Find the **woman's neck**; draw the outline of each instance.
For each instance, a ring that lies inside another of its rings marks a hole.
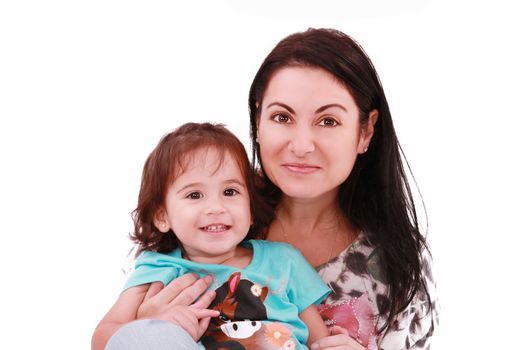
[[[307,235],[313,231],[322,230],[333,228],[335,224],[342,221],[346,221],[343,214],[340,209],[337,202],[337,193],[329,195],[329,194],[322,197],[318,197],[314,199],[300,199],[283,196],[280,204],[277,210],[277,217],[281,222],[285,222],[290,235],[302,234]]]
[[[310,264],[315,267],[323,264],[341,253],[357,237],[357,233],[339,207],[336,194],[331,195],[327,195],[313,199],[300,199],[283,196],[276,213],[276,218],[269,227],[267,239],[291,244],[298,249]]]

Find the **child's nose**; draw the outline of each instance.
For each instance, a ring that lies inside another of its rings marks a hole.
[[[220,200],[211,200],[206,210],[206,214],[209,215],[214,215],[221,214],[225,212],[225,208],[223,204]]]

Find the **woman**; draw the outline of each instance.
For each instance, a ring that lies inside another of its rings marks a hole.
[[[369,349],[427,349],[437,315],[426,242],[419,230],[416,212],[402,162],[402,153],[396,137],[386,97],[372,63],[359,45],[345,34],[334,30],[311,29],[283,39],[266,58],[255,77],[250,90],[249,102],[255,166],[262,169],[263,191],[277,209],[275,219],[266,233],[266,239],[288,242],[298,248],[334,291],[321,309],[328,323],[344,326],[352,336]]]
[[[278,43],[262,64],[251,86],[249,100],[254,166],[261,174],[261,190],[276,209],[274,221],[262,234],[266,239],[290,243],[298,249],[334,291],[320,308],[326,323],[332,327],[332,334],[312,345],[312,349],[427,349],[437,320],[434,289],[426,243],[419,230],[416,212],[402,162],[402,153],[396,137],[384,92],[372,63],[357,43],[343,33],[328,29],[311,29],[289,36]],[[190,304],[205,290],[209,282],[191,276],[171,282],[166,288],[153,284],[139,312],[139,317],[151,317],[178,304]],[[139,332],[141,339],[160,327],[144,323],[123,329],[122,334]],[[207,304],[209,296],[205,294],[199,305]]]

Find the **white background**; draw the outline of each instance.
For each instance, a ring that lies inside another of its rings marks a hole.
[[[126,277],[121,270],[131,243],[127,239],[144,159],[164,133],[187,121],[222,121],[248,145],[247,95],[252,78],[266,54],[285,35],[311,27],[336,27],[361,42],[376,66],[389,99],[398,135],[419,185],[428,210],[428,237],[433,251],[442,311],[433,349],[519,349],[523,319],[523,268],[522,255],[524,179],[523,163],[524,39],[523,12],[511,1],[348,1],[195,1],[193,5],[174,1],[18,1],[0,2],[0,281],[0,349],[88,349],[94,327],[116,298]]]

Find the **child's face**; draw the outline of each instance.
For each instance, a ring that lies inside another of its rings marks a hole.
[[[237,246],[246,236],[251,224],[250,203],[246,183],[236,162],[227,151],[223,163],[219,167],[219,154],[214,148],[197,150],[186,167],[186,171],[178,176],[175,182],[168,187],[164,209],[154,223],[160,231],[166,232],[171,228],[183,246],[188,258],[193,261],[207,263],[220,263],[232,256]]]

